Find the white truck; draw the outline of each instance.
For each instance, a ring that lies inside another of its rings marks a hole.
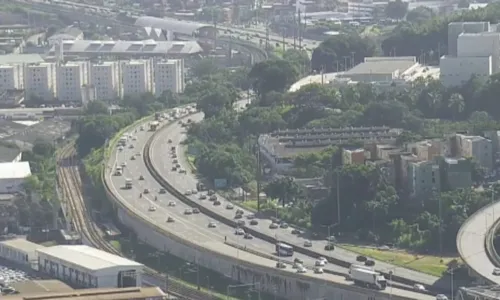
[[[350,275],[355,284],[360,286],[367,287],[380,290],[384,290],[387,285],[387,281],[384,276],[377,272],[372,270],[357,268],[350,268]]]

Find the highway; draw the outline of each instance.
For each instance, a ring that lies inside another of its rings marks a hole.
[[[145,142],[152,137],[153,132],[132,129],[130,133],[135,136],[136,140],[131,142],[133,148],[126,147],[122,150],[114,149],[108,164],[108,170],[114,170],[114,166],[127,162],[122,176],[115,176],[110,172],[106,177],[114,194],[122,201],[131,205],[145,218],[172,233],[200,244],[209,249],[244,260],[256,265],[262,265],[274,268],[275,261],[251,254],[246,251],[240,250],[224,244],[224,238],[231,242],[268,254],[274,254],[274,245],[255,238],[248,240],[237,237],[234,233],[234,229],[222,224],[217,224],[217,228],[208,229],[210,218],[202,214],[185,215],[184,212],[187,206],[169,194],[159,194],[160,185],[156,182],[148,171],[142,158]],[[394,287],[381,292],[414,299],[431,300],[432,296],[405,290]],[[311,271],[304,275],[343,284],[352,285],[352,283],[345,280],[344,276],[329,274],[315,274]],[[168,132],[176,132],[169,137],[177,144],[186,135],[174,125],[166,125],[170,127],[164,129]],[[294,255],[304,260],[305,267],[311,268],[314,263],[314,259],[303,255]],[[324,269],[343,273],[347,270],[329,263]],[[162,157],[163,163],[171,168],[170,158],[166,159],[169,148],[165,148]],[[122,189],[126,179],[133,179],[133,188],[128,190]],[[172,223],[167,223],[166,220],[170,216],[176,220]],[[140,195],[145,188],[149,189],[151,193]],[[294,269],[289,267],[283,271],[296,273]],[[176,206],[172,207],[167,204],[171,201],[176,201]],[[150,206],[155,206],[157,211],[149,211]],[[189,178],[189,175],[178,175],[179,178]],[[282,259],[291,263],[291,258]],[[144,176],[144,180],[139,180],[140,175]],[[197,119],[201,119],[201,114],[197,114]],[[221,208],[225,207],[223,202]],[[133,155],[135,159],[131,159]]]
[[[461,227],[457,235],[457,247],[461,258],[472,270],[489,283],[492,283],[496,285],[500,284],[500,277],[493,275],[493,270],[498,266],[495,266],[488,256],[486,245],[488,234],[491,228],[500,216],[500,202],[496,202],[481,209],[471,216],[466,221]]]

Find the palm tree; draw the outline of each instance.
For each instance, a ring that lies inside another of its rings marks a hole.
[[[450,97],[448,101],[448,106],[452,111],[452,117],[454,121],[458,115],[459,116],[464,111],[465,107],[465,102],[463,96],[459,93],[453,93]]]

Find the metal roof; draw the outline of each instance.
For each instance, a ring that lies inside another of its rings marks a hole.
[[[142,267],[143,265],[137,262],[91,247],[84,245],[59,245],[36,250],[38,253],[47,255],[75,265],[88,270],[95,271],[115,267]]]
[[[31,175],[30,165],[28,161],[23,161],[21,162],[10,162],[0,163],[0,179],[20,179],[28,177]]]
[[[36,252],[34,251],[41,248],[45,248],[45,246],[28,241],[25,239],[19,238],[14,239],[1,241],[0,244],[25,252]]]
[[[417,63],[412,60],[403,60],[387,58],[388,59],[372,60],[367,60],[355,66],[349,70],[344,73],[345,76],[355,75],[370,74],[391,74],[396,71],[402,73],[404,72]]]
[[[147,16],[143,16],[136,19],[135,25],[141,27],[147,27],[168,30],[178,33],[186,35],[191,35],[200,29],[205,28],[214,28],[211,25],[174,19],[170,18],[159,18]]]
[[[164,55],[194,54],[204,51],[196,41],[185,41],[181,42],[177,41],[155,41],[151,40],[143,41],[111,41],[89,40],[71,40],[69,41],[63,41],[63,50],[66,55],[83,53],[92,54],[127,54],[138,55],[142,54],[157,55],[163,54]],[[55,54],[55,45],[50,50],[49,54]]]
[[[28,64],[33,63],[40,63],[45,62],[43,58],[38,54],[7,54],[5,55],[0,55],[0,65],[20,64],[24,63]]]

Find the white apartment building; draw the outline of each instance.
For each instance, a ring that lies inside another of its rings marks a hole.
[[[500,70],[500,32],[483,32],[479,33],[464,33],[460,34],[457,40],[457,57],[486,57],[491,56],[492,64],[492,73],[498,73]]]
[[[157,97],[161,96],[163,92],[168,91],[175,93],[182,93],[184,89],[184,61],[181,59],[174,60],[167,60],[155,61],[154,66],[154,93]]]
[[[119,63],[112,61],[108,62],[94,63],[90,65],[90,72],[89,85],[94,89],[94,93],[95,99],[102,100],[111,100],[116,98],[120,95],[119,91],[120,87],[120,74]]]
[[[463,57],[443,56],[440,60],[440,79],[443,85],[449,87],[462,85],[468,81],[473,75],[484,81],[488,79],[493,74],[492,63],[492,56],[482,57]]]
[[[56,67],[56,63],[41,63],[35,64],[26,65],[24,69],[24,85],[25,89],[26,99],[29,100],[34,96],[39,97],[47,101],[50,101],[54,99],[57,85]]]
[[[20,89],[24,88],[23,76],[24,76],[23,68],[22,64],[13,64],[11,65],[0,65],[0,93],[7,90]]]
[[[151,60],[132,60],[130,61],[122,62],[121,65],[122,74],[123,96],[129,96],[134,97],[151,91],[152,80],[151,79],[152,74],[151,69]]]
[[[475,159],[479,165],[488,170],[491,170],[493,167],[493,155],[492,144],[491,140],[489,140],[480,136],[469,136],[457,134],[457,140],[461,156],[466,157],[471,157]]]
[[[88,84],[88,63],[84,62],[68,62],[68,63],[59,65],[57,69],[57,97],[60,102],[75,102],[80,103],[82,100],[82,87]]]

